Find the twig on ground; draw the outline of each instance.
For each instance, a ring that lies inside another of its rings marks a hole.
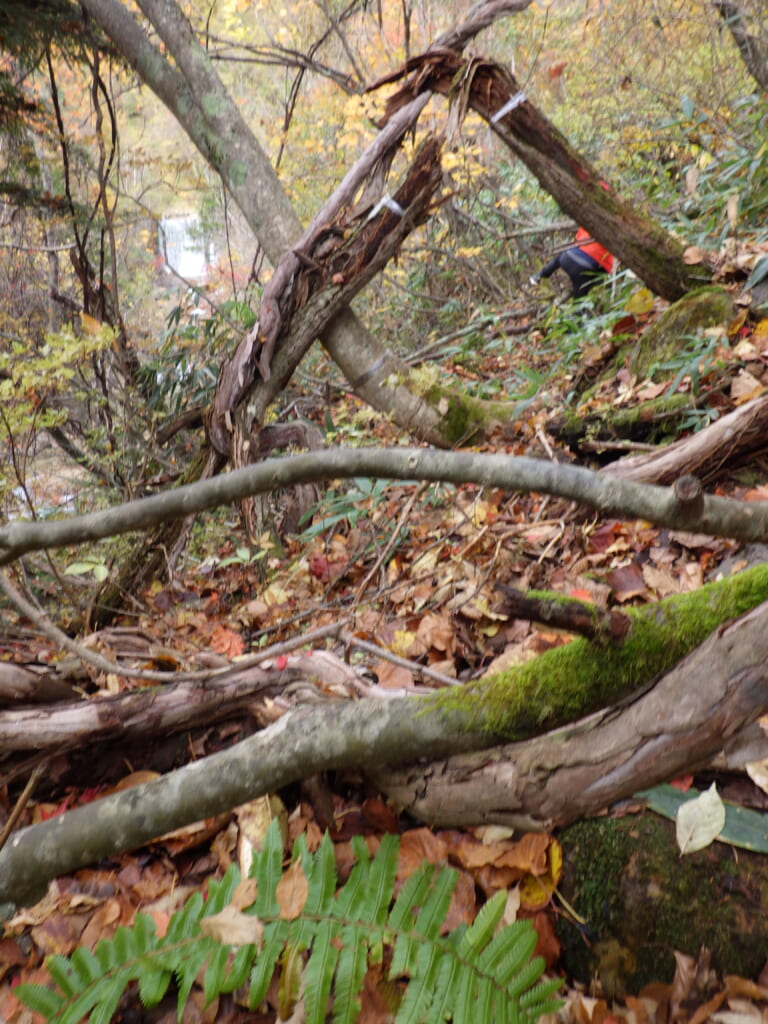
[[[0,834],[0,849],[2,849],[21,816],[39,778],[48,762],[47,759],[38,763],[33,770],[28,780]]]
[[[402,511],[386,545],[371,569],[357,589],[354,600],[355,607],[359,604],[368,585],[385,560],[397,541],[399,534],[415,503],[427,489],[430,484],[422,483],[408,499]]]
[[[462,685],[460,681],[421,664],[394,654],[386,649],[370,642],[361,639],[348,632],[341,632],[340,637],[348,647],[354,647],[379,657],[399,667],[405,668],[417,675],[421,675],[439,682],[445,686],[453,686]]]

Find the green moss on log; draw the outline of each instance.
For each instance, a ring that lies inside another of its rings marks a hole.
[[[608,646],[578,638],[527,663],[482,680],[437,694],[434,700],[447,710],[461,710],[475,726],[496,738],[510,741],[523,739],[569,723],[625,697],[671,669],[723,623],[744,614],[768,598],[768,565],[763,565],[700,588],[692,593],[670,597],[656,604],[626,611],[633,623],[624,642]]]

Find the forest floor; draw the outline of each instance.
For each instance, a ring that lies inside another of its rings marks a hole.
[[[360,480],[327,489],[304,532],[278,541],[266,534],[256,550],[248,546],[233,512],[220,512],[198,528],[178,576],[140,596],[135,615],[82,641],[125,664],[182,672],[274,647],[310,631],[340,624],[345,639],[320,642],[374,677],[379,687],[396,694],[475,679],[536,656],[570,638],[505,614],[498,584],[556,591],[607,607],[652,602],[738,570],[766,553],[730,541],[658,528],[647,522],[603,518],[560,499],[482,489]],[[159,839],[149,846],[52,882],[46,898],[5,921],[0,946],[0,1021],[41,1020],[23,1007],[13,992],[20,981],[45,981],[44,957],[111,936],[141,909],[163,930],[181,894],[188,894],[237,861],[244,836],[256,843],[266,821],[280,817],[289,843],[302,834],[313,849],[326,828],[333,840],[341,880],[350,873],[352,836],[364,836],[373,850],[385,831],[402,837],[398,877],[405,878],[422,859],[453,864],[460,874],[451,917],[471,922],[484,901],[500,888],[519,891],[519,914],[533,919],[549,971],[560,970],[556,918],[571,911],[541,879],[557,859],[557,836],[523,836],[502,830],[432,830],[406,819],[353,775],[320,779]],[[598,979],[565,980],[566,1004],[557,1019],[581,1023],[722,1020],[765,1020],[768,1013],[768,978],[719,977],[698,949],[669,958],[669,975],[635,996],[611,1000]],[[221,724],[149,743],[52,756],[20,823],[36,823],[183,762],[229,746],[258,727],[243,714]],[[665,389],[696,391],[696,405],[723,414],[763,392],[768,382],[768,324],[747,316],[723,327],[694,379],[673,365],[650,381],[633,381],[621,367],[599,388],[599,400],[631,403]],[[547,380],[547,401],[532,401],[519,421],[519,440],[490,442],[479,449],[587,462],[552,439],[547,422],[567,401],[577,375],[599,373],[611,354],[617,325],[609,326],[573,367]],[[342,390],[330,406],[310,396],[303,408],[323,427],[331,420],[339,435],[381,445],[404,442],[389,422]],[[758,450],[746,466],[726,466],[712,486],[715,492],[748,501],[768,498],[768,459]],[[275,1021],[277,992],[274,985],[262,1013],[248,1012],[234,994],[206,1006],[195,989],[182,1021]],[[440,364],[470,386],[504,376],[510,353],[489,345],[488,351],[445,358]],[[58,654],[13,611],[7,658],[20,662],[51,662]],[[173,1000],[146,1011],[132,992],[114,1020],[166,1021],[176,1016]],[[17,762],[0,760],[0,807],[10,813],[25,777]],[[129,691],[139,683],[89,670],[81,685],[87,696]],[[366,989],[362,1021],[391,1020],[391,1009],[375,994],[375,984]],[[620,332],[641,334],[657,310],[620,317]],[[762,808],[765,794],[746,776],[738,791],[741,803]],[[70,481],[47,475],[46,498],[56,504],[70,488]],[[537,360],[536,372],[545,375],[559,357],[555,351]],[[616,453],[609,445],[593,457],[604,460]]]

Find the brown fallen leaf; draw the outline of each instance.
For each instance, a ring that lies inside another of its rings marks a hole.
[[[223,944],[235,946],[255,945],[260,950],[262,946],[264,926],[258,916],[245,914],[231,903],[217,914],[204,917],[200,920],[200,930],[202,934],[215,939]]]
[[[301,865],[300,855],[290,866],[279,881],[276,888],[276,898],[280,908],[280,917],[284,920],[296,920],[301,914],[305,906],[308,894],[308,882]]]

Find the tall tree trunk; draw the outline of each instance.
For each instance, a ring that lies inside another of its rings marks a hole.
[[[750,74],[762,90],[768,92],[768,54],[764,43],[749,32],[740,9],[737,5],[729,0],[716,0],[714,6],[729,29],[745,65]]]

